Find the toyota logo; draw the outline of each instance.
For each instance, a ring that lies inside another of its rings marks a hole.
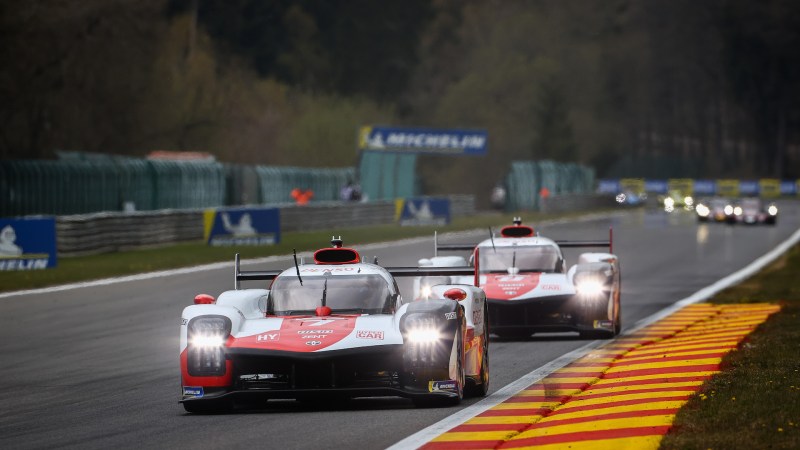
[[[323,343],[320,341],[313,340],[315,341],[308,341],[307,340],[306,345],[315,346],[320,345]]]

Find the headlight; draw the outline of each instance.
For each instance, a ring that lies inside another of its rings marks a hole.
[[[417,314],[408,316],[404,322],[404,328],[407,337],[410,342],[419,343],[430,343],[438,341],[441,336],[438,324],[435,317],[424,315]]]
[[[724,208],[724,212],[726,215],[730,215],[733,214],[734,210],[734,208],[730,205],[726,205]]]
[[[585,296],[594,296],[601,295],[604,290],[604,284],[600,280],[594,279],[587,279],[579,282],[576,287],[578,294]]]
[[[675,201],[673,198],[669,197],[666,197],[664,201],[664,206],[669,208],[674,206]]]
[[[773,216],[778,214],[778,208],[774,205],[770,205],[768,208],[768,213]]]
[[[624,203],[626,199],[626,195],[623,193],[621,193],[616,196],[616,201],[619,203]]]
[[[693,198],[690,196],[686,196],[684,199],[684,201],[685,205],[690,206],[694,205],[693,204]]]
[[[224,351],[224,345],[230,334],[231,326],[231,320],[224,316],[202,316],[193,319],[189,322],[187,330],[188,343],[187,356],[188,371],[191,376],[221,376],[225,374],[226,366],[226,359]]]
[[[697,214],[703,217],[707,217],[708,216],[710,212],[709,208],[702,204],[698,204],[696,208],[696,210]]]
[[[432,292],[431,286],[427,285],[423,285],[420,289],[420,298],[425,299],[429,298]]]
[[[735,215],[740,216],[738,215],[742,215],[743,210],[742,209],[740,206],[736,206],[733,210]]]
[[[416,328],[408,330],[407,336],[410,342],[419,343],[430,343],[437,342],[441,337],[438,329],[432,328]]]

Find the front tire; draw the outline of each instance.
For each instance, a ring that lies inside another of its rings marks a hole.
[[[471,380],[465,390],[465,395],[473,397],[485,397],[488,393],[490,376],[489,375],[489,332],[488,309],[484,308],[484,332],[482,346],[482,350],[481,367],[478,375],[477,380]]]

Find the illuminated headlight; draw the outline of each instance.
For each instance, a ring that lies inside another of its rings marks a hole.
[[[407,336],[410,342],[417,343],[433,343],[438,341],[441,336],[439,330],[435,328],[416,328],[408,330]]]
[[[742,209],[740,206],[735,206],[733,210],[734,214],[738,216],[741,215],[742,215],[743,210]]]
[[[621,193],[616,196],[616,201],[619,203],[624,203],[626,199],[626,195],[623,193]]]
[[[692,206],[694,201],[693,202],[693,198],[690,196],[686,196],[684,199],[684,201],[685,205],[690,206]]]
[[[709,208],[702,204],[698,204],[696,208],[696,211],[699,216],[703,217],[707,217],[710,213],[710,212]]]
[[[420,298],[426,299],[429,298],[432,292],[431,286],[427,285],[423,285],[420,289]]]
[[[778,208],[774,205],[770,205],[767,210],[769,214],[773,216],[777,215],[778,211]]]
[[[576,287],[578,294],[585,296],[594,296],[601,295],[604,290],[604,284],[600,280],[592,279],[587,279],[579,282]]]
[[[231,333],[231,320],[224,316],[202,316],[191,320],[188,325],[187,331],[188,335],[187,363],[189,375],[194,376],[223,376],[226,370],[225,343]]]
[[[198,336],[194,336],[192,339],[190,344],[193,346],[200,347],[205,349],[219,347],[223,346],[225,342],[225,338],[221,335],[202,335]]]
[[[669,197],[666,197],[664,201],[664,205],[666,208],[670,208],[674,207],[675,200],[673,198]]]
[[[734,213],[734,209],[733,206],[729,205],[726,205],[724,208],[724,212],[726,215],[730,215]]]

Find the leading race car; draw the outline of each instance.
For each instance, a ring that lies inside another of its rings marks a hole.
[[[611,231],[608,241],[556,241],[535,234],[533,228],[522,224],[520,218],[514,218],[514,225],[503,227],[498,238],[490,233],[490,238],[476,244],[435,244],[434,258],[420,260],[419,265],[431,267],[459,266],[467,263],[461,256],[438,256],[438,250],[472,250],[471,262],[479,274],[479,284],[485,291],[489,307],[490,328],[500,337],[523,338],[537,332],[577,331],[582,338],[610,338],[621,332],[620,268],[617,256],[611,253],[612,244]],[[561,247],[608,247],[609,252],[581,253],[577,263],[568,269]],[[432,280],[420,276],[415,287],[423,298]],[[433,283],[447,282],[454,279],[436,278]]]
[[[362,261],[356,250],[342,247],[341,239],[333,239],[333,247],[315,251],[313,264],[298,264],[284,271],[241,271],[238,255],[235,260],[235,290],[224,291],[217,299],[205,294],[197,295],[194,304],[183,309],[180,333],[180,358],[183,406],[187,411],[197,413],[226,411],[237,405],[255,406],[269,398],[332,399],[371,396],[399,396],[413,399],[418,404],[428,405],[457,403],[466,395],[485,396],[489,385],[487,305],[484,292],[474,285],[452,284],[435,286],[427,299],[408,303],[402,299],[394,276],[465,276],[474,278],[474,269],[469,267],[423,268],[412,267],[386,268]],[[269,289],[240,289],[240,282],[250,280],[273,280]]]
[[[734,208],[734,218],[732,222],[736,223],[751,224],[763,224],[774,225],[777,223],[778,209],[774,203],[764,204],[760,198],[754,197],[742,198]]]

